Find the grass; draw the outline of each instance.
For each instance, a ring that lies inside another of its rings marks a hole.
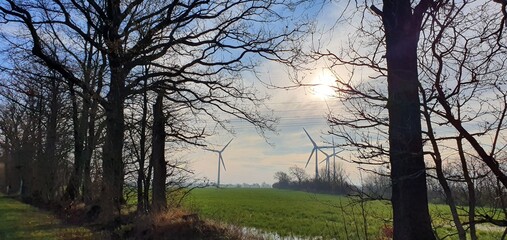
[[[269,233],[275,233],[282,236],[315,237],[320,237],[324,239],[384,239],[392,233],[391,217],[391,210],[389,202],[377,201],[369,202],[362,207],[358,202],[349,198],[331,195],[306,193],[295,191],[271,189],[220,189],[209,188],[194,190],[184,203],[186,208],[199,213],[202,218],[234,225],[254,228]],[[8,197],[0,195],[0,240],[35,239],[98,239],[98,235],[85,228],[68,226],[64,224],[52,214],[38,209]],[[432,205],[430,207],[434,224],[440,237],[454,233],[448,207],[444,205]],[[478,233],[479,239],[500,239],[502,233],[500,228],[489,230],[483,226]],[[215,233],[221,232],[219,225],[204,226],[200,231],[208,229]],[[161,225],[160,229],[173,228],[173,222],[169,221],[168,225]],[[457,239],[456,234],[446,239]]]
[[[0,239],[10,240],[33,239],[63,239],[95,239],[92,232],[87,228],[67,226],[52,214],[38,209],[29,205],[20,202],[4,195],[0,195]]]
[[[184,203],[186,207],[198,212],[202,217],[221,221],[232,224],[250,227],[285,236],[320,237],[327,239],[331,238],[342,239],[366,239],[384,239],[392,233],[391,220],[392,216],[389,202],[379,201],[368,202],[363,209],[359,203],[349,198],[322,194],[314,194],[294,191],[273,189],[219,189],[207,188],[194,190]],[[430,205],[430,210],[439,236],[452,235],[451,218],[447,206],[443,205]],[[480,239],[500,239],[502,233],[498,231],[478,231]],[[456,235],[445,239],[457,239]]]
[[[224,221],[229,223],[252,227],[270,232],[275,232],[283,236],[320,236],[324,237],[339,236],[346,238],[357,239],[364,236],[365,226],[360,207],[347,198],[329,195],[307,193],[294,191],[270,189],[208,189],[196,189],[186,201],[187,206],[195,209],[204,217]],[[365,216],[367,223],[375,223],[371,225],[366,225],[367,236],[377,236],[390,218],[390,212],[385,202],[378,201],[365,206]]]

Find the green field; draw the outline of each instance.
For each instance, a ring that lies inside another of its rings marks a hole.
[[[35,239],[46,239],[50,240],[61,239],[97,239],[89,229],[77,227],[67,226],[61,223],[53,214],[46,212],[3,195],[0,195],[0,240],[19,240],[24,239],[28,240]]]
[[[321,194],[315,194],[295,191],[271,189],[221,189],[208,188],[194,190],[185,202],[186,207],[199,213],[202,217],[241,226],[252,227],[270,233],[275,233],[282,236],[321,237],[327,239],[331,238],[340,239],[382,239],[392,230],[390,206],[388,202],[376,201],[368,202],[361,207],[361,203],[345,197]],[[447,205],[430,205],[434,224],[437,228],[438,235],[442,237],[452,233],[451,223]],[[502,231],[483,231],[479,233],[480,239],[500,239]],[[445,239],[457,239],[456,236]]]

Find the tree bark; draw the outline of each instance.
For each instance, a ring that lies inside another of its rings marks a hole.
[[[167,206],[166,192],[166,188],[165,184],[167,172],[166,168],[166,164],[164,155],[165,143],[165,119],[163,113],[163,94],[159,93],[157,97],[156,102],[153,109],[154,111],[153,115],[154,119],[153,121],[152,142],[153,176],[153,189],[152,210],[155,212],[160,212],[166,210]]]
[[[420,105],[418,90],[417,47],[422,17],[421,9],[412,9],[410,0],[384,0],[382,17],[386,36],[386,53],[388,73],[388,87],[389,135],[392,191],[393,221],[394,239],[427,240],[435,239],[431,226],[431,221],[428,208],[426,176],[422,144]]]
[[[103,222],[110,222],[119,216],[123,191],[123,179],[124,175],[123,158],[124,130],[125,130],[124,115],[124,92],[125,74],[118,59],[110,58],[111,71],[110,88],[107,96],[108,104],[104,105],[106,120],[106,133],[103,148],[103,157],[102,161],[103,175],[101,194],[101,215],[100,217]]]

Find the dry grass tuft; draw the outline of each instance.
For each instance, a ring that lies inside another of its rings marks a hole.
[[[164,213],[148,215],[137,218],[134,223],[132,231],[126,231],[129,233],[127,237],[133,239],[184,239],[223,240],[243,240],[250,239],[255,240],[263,239],[243,232],[241,228],[223,224],[217,222],[200,219],[198,215],[181,209],[172,209]]]

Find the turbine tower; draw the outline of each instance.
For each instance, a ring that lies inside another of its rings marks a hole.
[[[326,177],[329,182],[330,178],[330,163],[329,161],[330,157],[334,155],[335,154],[328,154],[320,149],[319,150],[326,156],[325,159],[320,162],[321,163],[325,162],[326,166],[325,164]]]
[[[313,144],[313,148],[311,153],[305,166],[305,168],[307,167],[314,153],[315,153],[315,179],[317,179],[319,178],[318,167],[318,153],[319,149],[322,153],[324,151],[320,150],[326,148],[331,148],[334,146],[318,146],[315,141],[314,141],[306,130],[307,129],[303,128],[304,131],[312,143]]]
[[[332,137],[333,153],[333,181],[337,180],[336,179],[336,153],[337,155],[335,148],[336,146],[334,140],[334,136]]]
[[[232,141],[234,139],[232,139],[221,149],[223,150],[205,149],[205,150],[213,152],[218,153],[218,169],[217,184],[217,188],[221,187],[220,186],[220,172],[221,168],[220,164],[221,162],[225,172],[226,170],[226,169],[222,155],[222,153],[228,146]]]

